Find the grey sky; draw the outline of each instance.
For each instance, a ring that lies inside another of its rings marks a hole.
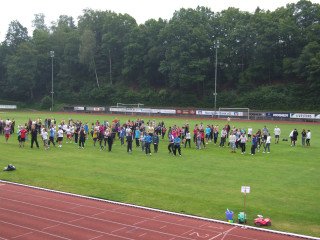
[[[60,15],[66,15],[74,17],[77,21],[77,17],[83,13],[82,10],[88,8],[96,10],[110,10],[119,13],[127,13],[136,19],[139,24],[143,23],[147,20],[152,18],[156,19],[161,18],[166,19],[170,19],[175,11],[181,8],[195,8],[198,6],[203,6],[208,7],[215,12],[219,12],[230,7],[235,7],[245,11],[253,12],[258,6],[262,9],[267,10],[274,10],[279,7],[284,6],[288,3],[298,2],[295,0],[223,0],[163,0],[158,1],[148,0],[49,0],[10,0],[1,2],[0,15],[0,41],[3,41],[10,22],[17,19],[23,26],[27,27],[30,36],[32,32],[32,21],[34,18],[34,14],[41,13],[45,15],[48,26],[52,21],[56,21]],[[312,0],[313,3],[320,3],[320,0]]]

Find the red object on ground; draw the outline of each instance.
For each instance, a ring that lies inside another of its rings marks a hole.
[[[254,219],[254,224],[257,226],[271,226],[271,219],[269,218],[263,218],[263,216],[262,215],[258,215],[258,218]]]

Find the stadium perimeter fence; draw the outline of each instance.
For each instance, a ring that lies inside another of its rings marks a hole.
[[[286,112],[279,112],[253,111],[248,108],[219,108],[219,110],[215,111],[211,109],[189,108],[158,108],[144,107],[142,104],[138,107],[131,104],[128,108],[124,105],[120,106],[107,106],[103,107],[99,106],[95,107],[87,106],[72,106],[64,107],[64,112],[81,112],[99,114],[116,114],[132,116],[163,116],[185,117],[196,118],[206,118],[225,119],[229,118],[232,119],[255,120],[270,120],[289,121],[320,122],[320,113],[308,113]]]

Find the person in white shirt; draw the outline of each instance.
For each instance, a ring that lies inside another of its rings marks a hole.
[[[68,141],[71,143],[72,134],[70,126],[68,125],[66,129],[65,130],[67,138],[66,144],[67,142],[68,144]]]
[[[191,145],[191,135],[189,131],[187,129],[186,136],[185,147],[185,149],[188,143],[190,149]]]
[[[48,148],[48,133],[46,129],[47,128],[44,128],[41,133],[42,138],[44,143],[45,150],[49,149]]]
[[[240,136],[240,140],[241,152],[242,150],[241,154],[245,154],[246,148],[246,143],[247,139],[244,133]]]
[[[280,128],[276,126],[274,129],[275,140],[275,144],[279,143],[279,140],[281,132]]]
[[[267,154],[268,153],[270,153],[270,150],[271,138],[270,134],[268,134],[265,144],[264,150],[263,154],[264,153],[268,150]]]
[[[235,145],[236,140],[236,136],[232,131],[230,137],[229,135],[229,140],[231,151],[231,153],[235,153],[236,151],[236,143]]]
[[[309,146],[310,146],[311,134],[310,130],[307,131],[306,140],[306,145]]]
[[[248,129],[248,140],[251,140],[252,135],[253,131],[253,130],[250,126]]]
[[[132,131],[129,125],[128,125],[126,129],[126,134],[127,148],[127,152],[130,153],[132,152]]]
[[[59,128],[58,133],[57,131],[57,136],[58,144],[61,149],[62,146],[63,136],[63,132],[62,128]]]

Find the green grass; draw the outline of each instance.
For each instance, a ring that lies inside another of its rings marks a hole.
[[[240,127],[252,127],[256,130],[266,125],[271,131],[277,125],[282,129],[282,138],[288,138],[289,132],[296,127],[300,133],[303,128],[312,130],[311,148],[302,148],[299,140],[296,148],[289,147],[289,142],[281,142],[277,145],[271,143],[271,154],[241,155],[239,150],[236,154],[231,154],[228,148],[220,148],[211,143],[207,145],[207,149],[199,150],[182,148],[183,157],[174,157],[167,154],[167,139],[160,142],[159,153],[151,156],[145,156],[140,149],[134,148],[134,152],[130,155],[126,153],[125,147],[121,147],[119,141],[116,141],[112,152],[105,152],[93,147],[91,139],[88,139],[85,150],[80,150],[73,144],[63,144],[62,149],[55,148],[48,151],[41,149],[30,149],[30,143],[23,149],[19,149],[16,135],[11,137],[8,144],[4,143],[4,137],[0,135],[0,167],[12,163],[17,167],[17,171],[11,172],[0,172],[0,179],[101,198],[205,217],[225,220],[225,211],[228,207],[236,213],[243,210],[244,195],[239,191],[242,185],[251,186],[251,192],[247,197],[247,211],[250,225],[257,214],[262,214],[272,219],[273,229],[320,237],[320,213],[319,208],[320,190],[319,125],[309,125],[297,123],[289,123],[239,122],[232,121],[231,124]],[[38,117],[44,118],[53,116],[58,120],[72,118],[90,122],[107,120],[112,121],[115,116],[105,115],[91,115],[9,112],[0,114],[1,118],[15,118],[18,124],[23,124],[30,118],[34,119]],[[190,126],[200,122],[223,125],[226,121],[189,119]],[[173,118],[164,120],[167,126],[174,124],[182,125],[187,119]],[[123,122],[129,118],[136,119],[134,116],[121,117],[117,116]],[[146,120],[154,118],[142,117]],[[249,153],[250,142],[247,150]]]

